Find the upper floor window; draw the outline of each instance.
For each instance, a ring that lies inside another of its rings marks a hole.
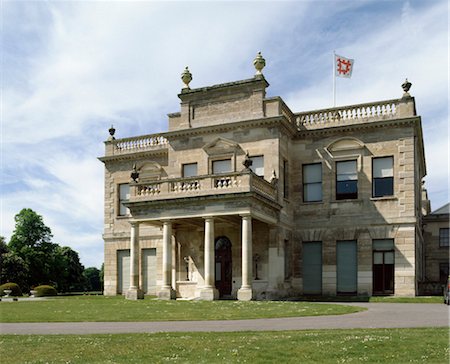
[[[322,201],[322,164],[320,163],[313,164],[303,165],[303,202],[315,202]]]
[[[393,189],[393,157],[384,157],[380,158],[373,158],[372,163],[372,173],[373,177],[372,184],[372,196],[375,197],[391,196],[394,194]]]
[[[346,161],[336,162],[336,200],[349,199],[358,199],[358,186],[357,163],[356,159],[351,161]]]
[[[442,247],[449,247],[449,228],[440,228],[439,231],[439,246]]]
[[[182,176],[186,178],[190,177],[194,177],[198,175],[198,172],[197,163],[191,163],[187,164],[183,164],[182,167]]]
[[[123,203],[129,200],[130,196],[130,188],[129,184],[119,184],[119,216],[128,216],[130,215],[130,211]]]
[[[249,158],[252,162],[252,164],[250,168],[255,174],[259,176],[264,177],[264,157],[262,156],[255,156]]]
[[[287,160],[283,160],[283,197],[286,199],[290,198],[289,197],[289,167],[288,162]]]
[[[216,160],[212,162],[212,173],[215,174],[228,173],[232,171],[231,164],[231,159],[226,159],[224,160]]]

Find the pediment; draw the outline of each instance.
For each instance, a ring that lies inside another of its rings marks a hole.
[[[151,161],[153,162],[147,162],[143,164],[138,168],[140,180],[146,180],[150,179],[152,180],[156,179],[160,179],[163,169],[159,163],[155,162]]]
[[[347,151],[358,150],[363,149],[365,145],[364,144],[363,142],[356,138],[346,137],[347,138],[342,138],[334,141],[327,146],[326,148],[330,153],[337,152]]]
[[[239,144],[233,141],[223,138],[220,137],[207,144],[203,147],[203,150],[209,155],[223,154],[234,153],[241,150]]]

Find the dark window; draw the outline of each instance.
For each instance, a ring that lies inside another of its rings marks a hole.
[[[372,161],[372,173],[373,177],[372,186],[372,196],[374,197],[393,196],[393,157],[384,157],[382,158],[374,158]]]
[[[352,161],[348,161],[336,162],[336,200],[351,199],[358,199],[358,183],[357,168],[357,164],[356,159]]]
[[[303,165],[303,202],[313,202],[322,201],[322,166],[320,162],[316,164]]]
[[[439,233],[439,246],[442,247],[449,247],[449,228],[440,228]]]
[[[289,241],[290,240],[284,240],[284,256],[285,280],[288,280],[291,276],[291,264],[292,252],[291,245]]]

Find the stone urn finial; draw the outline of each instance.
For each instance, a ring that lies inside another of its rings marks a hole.
[[[186,87],[183,87],[189,89],[190,89],[189,84],[192,80],[192,75],[187,66],[186,67],[182,74],[181,73],[181,78]]]
[[[137,169],[136,163],[134,163],[132,169],[131,176],[130,174],[132,181],[133,179],[133,182],[137,183],[139,178],[139,173]]]
[[[109,136],[108,140],[113,140],[115,139],[114,135],[116,130],[113,126],[112,124],[111,126],[108,131],[109,131],[110,136]]]
[[[401,85],[403,90],[404,90],[404,96],[409,96],[409,91],[412,85],[408,80],[407,78],[406,78],[404,83]]]
[[[262,70],[265,66],[266,64],[265,60],[261,54],[259,51],[256,57],[253,62],[254,68],[255,66],[256,71],[255,75],[262,75]]]

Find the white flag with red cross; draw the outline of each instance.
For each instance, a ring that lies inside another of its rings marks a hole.
[[[349,59],[335,54],[335,60],[334,64],[335,70],[335,76],[338,77],[346,78],[350,78],[352,74],[354,61],[353,59]]]

